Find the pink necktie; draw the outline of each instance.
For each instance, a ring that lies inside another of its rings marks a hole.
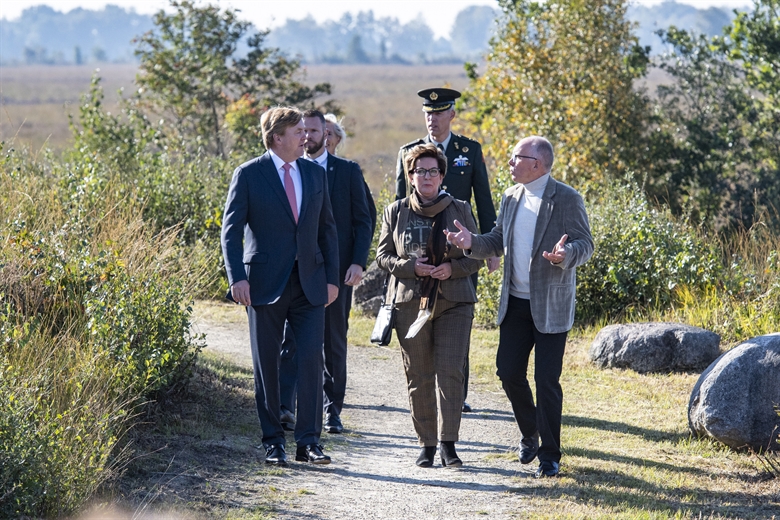
[[[284,163],[282,167],[284,170],[284,186],[287,197],[293,213],[294,218],[296,223],[298,222],[298,215],[297,202],[294,185],[290,173],[291,165],[288,163]]]

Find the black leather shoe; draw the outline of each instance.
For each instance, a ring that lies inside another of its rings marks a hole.
[[[464,401],[462,408],[462,412],[467,413],[471,413],[473,410],[471,406],[466,402]]]
[[[323,453],[322,446],[315,444],[311,444],[303,446],[299,446],[296,451],[295,461],[308,462],[315,464],[330,464],[331,458]]]
[[[462,460],[457,455],[455,450],[454,441],[442,441],[439,447],[441,462],[443,467],[451,466],[452,467],[462,467]]]
[[[416,461],[416,465],[420,467],[433,467],[434,458],[436,451],[436,446],[426,446],[421,448],[421,452]]]
[[[541,461],[539,468],[536,470],[535,475],[536,478],[552,477],[556,477],[559,473],[559,463],[552,461]]]
[[[326,414],[326,419],[324,429],[327,433],[336,434],[341,434],[343,431],[343,425],[339,415],[332,413]]]
[[[289,410],[285,408],[281,408],[280,421],[282,426],[285,431],[294,431],[295,423],[295,415]]]
[[[266,454],[265,463],[283,466],[287,464],[285,449],[281,444],[271,444],[266,449]]]
[[[531,437],[523,437],[520,444],[519,455],[520,464],[528,464],[536,458],[539,447],[539,439],[538,434]]]

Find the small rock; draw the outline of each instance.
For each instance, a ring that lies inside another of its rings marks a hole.
[[[628,368],[641,373],[656,372],[704,370],[719,354],[720,336],[712,332],[685,324],[667,323],[637,323],[612,325],[600,329],[589,350],[589,358],[600,367]]]

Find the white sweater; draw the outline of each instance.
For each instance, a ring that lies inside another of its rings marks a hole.
[[[509,289],[512,296],[524,299],[530,299],[530,285],[529,278],[532,248],[536,223],[542,199],[550,174],[548,173],[533,181],[523,185],[523,193],[518,210],[515,216],[515,221],[511,227],[513,235],[513,249],[506,255],[511,263],[511,277]]]

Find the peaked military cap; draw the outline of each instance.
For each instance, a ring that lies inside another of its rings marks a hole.
[[[423,112],[438,112],[446,110],[454,106],[455,100],[461,96],[461,93],[453,89],[445,88],[429,88],[418,91],[417,95],[424,99],[423,104]]]

